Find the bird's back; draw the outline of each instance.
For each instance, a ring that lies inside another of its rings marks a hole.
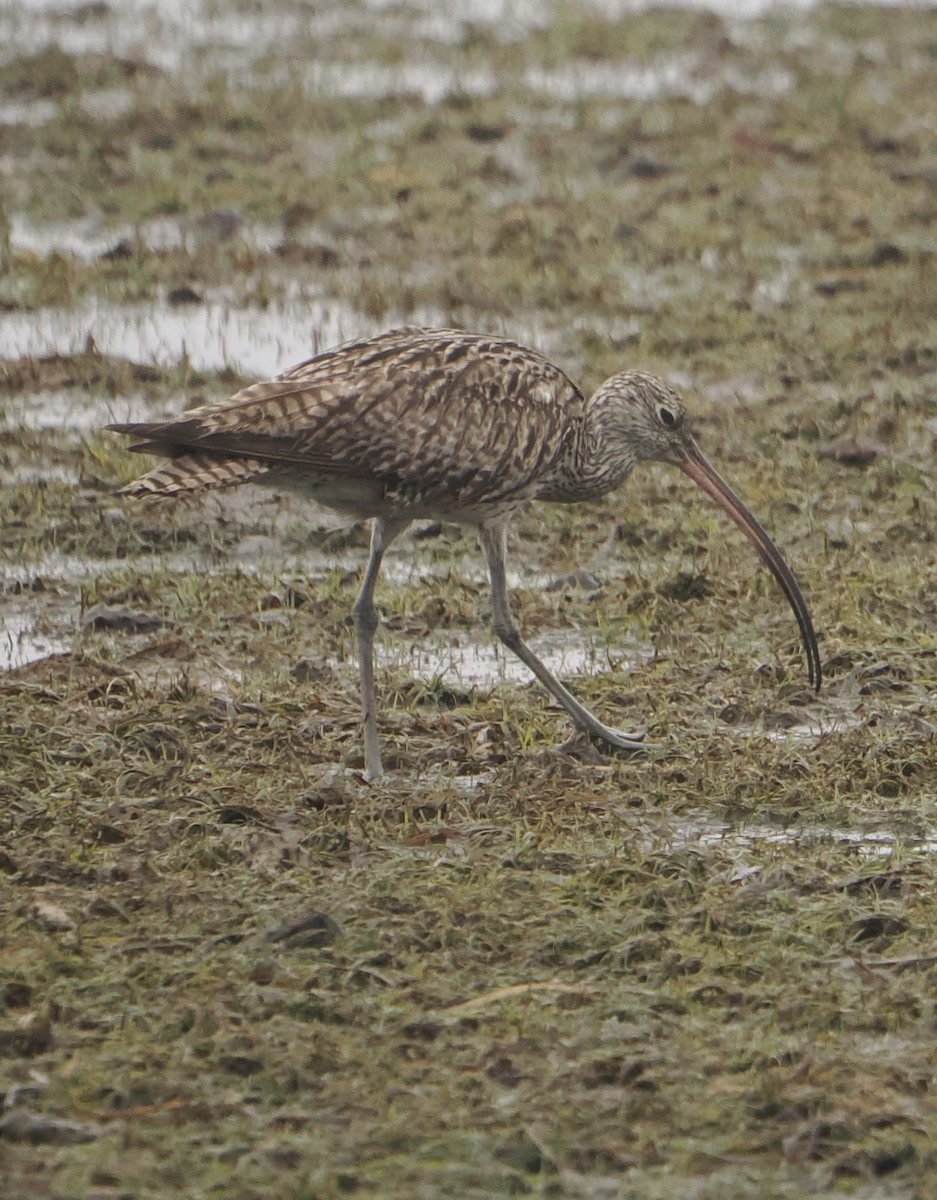
[[[249,386],[227,401],[198,408],[168,422],[110,426],[140,439],[133,448],[169,456],[169,461],[125,489],[133,495],[167,495],[226,486],[250,480],[320,494],[337,507],[373,509],[376,514],[396,508],[442,515],[513,505],[550,487],[584,404],[581,392],[563,372],[537,353],[508,340],[458,331],[407,328],[344,344],[297,365],[274,380]],[[341,495],[359,498],[342,504]]]

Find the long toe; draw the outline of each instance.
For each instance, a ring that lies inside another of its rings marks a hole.
[[[607,744],[617,750],[628,752],[646,752],[660,748],[654,743],[646,742],[644,731],[626,732],[614,729],[605,725],[600,728],[589,731],[591,737],[596,740]]]

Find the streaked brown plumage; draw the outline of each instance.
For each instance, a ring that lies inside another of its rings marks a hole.
[[[122,490],[133,496],[165,497],[252,482],[297,493],[359,518],[373,518],[371,554],[354,611],[360,655],[366,775],[381,777],[373,670],[374,588],[385,549],[415,518],[429,517],[476,525],[491,575],[494,632],[522,659],[583,730],[622,749],[639,749],[642,739],[606,727],[579,704],[523,641],[509,614],[504,567],[505,535],[511,515],[531,499],[571,502],[601,496],[623,483],[638,462],[657,459],[680,467],[727,512],[752,541],[792,605],[806,650],[810,680],[818,688],[821,674],[818,649],[809,611],[794,577],[766,533],[703,456],[691,434],[682,399],[662,379],[632,371],[610,377],[588,401],[567,375],[536,352],[504,339],[456,331],[406,328],[338,346],[290,369],[275,380],[252,385],[225,402],[197,408],[172,421],[108,426],[139,439],[131,449],[168,456],[166,461]]]

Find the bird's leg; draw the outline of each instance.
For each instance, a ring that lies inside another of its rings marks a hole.
[[[492,587],[493,630],[503,643],[524,662],[537,678],[563,707],[579,729],[619,749],[635,751],[647,748],[642,742],[643,734],[627,734],[604,725],[571,694],[523,640],[511,616],[507,593],[505,569],[505,551],[506,525],[500,523],[479,526],[479,537],[487,562]]]
[[[373,642],[378,623],[378,616],[373,601],[375,586],[384,554],[388,546],[408,525],[410,521],[375,518],[372,523],[369,560],[353,610],[359,658],[365,764],[365,777],[370,781],[381,780],[383,773],[377,727],[377,707],[373,657]]]

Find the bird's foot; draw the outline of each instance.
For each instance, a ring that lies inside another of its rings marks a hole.
[[[596,725],[585,730],[592,739],[605,743],[613,749],[629,753],[647,752],[658,748],[655,743],[650,743],[645,740],[645,733],[641,730],[630,732],[620,731],[597,722]]]

